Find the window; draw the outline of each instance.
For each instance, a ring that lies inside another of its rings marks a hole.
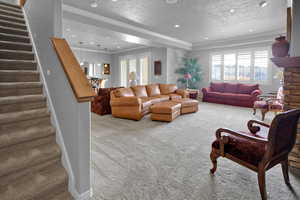
[[[213,55],[212,58],[212,80],[221,80],[221,76],[222,64],[222,56],[220,55]]]
[[[228,81],[231,80],[235,80],[236,78],[236,55],[234,54],[225,54],[224,57],[224,80]]]
[[[140,84],[143,85],[147,85],[148,83],[148,76],[149,78],[148,72],[149,68],[148,70],[149,67],[148,56],[141,58],[140,61]]]
[[[127,60],[121,60],[120,63],[121,71],[120,75],[121,73],[121,86],[126,87],[127,85],[127,74],[128,76],[127,71]]]
[[[150,57],[149,53],[145,53],[145,54],[132,55],[123,57],[120,58],[120,85],[126,87],[128,86],[129,82],[128,77],[129,79],[129,74],[132,72],[136,72],[138,84],[145,85],[149,83],[149,78],[150,60],[149,62]]]
[[[243,81],[250,81],[251,79],[251,52],[241,52],[243,53],[239,53],[237,58],[238,66],[237,71],[238,69],[238,80]]]
[[[227,53],[220,53],[211,55],[211,70],[210,68],[211,76],[211,80],[218,81],[226,81],[249,82],[267,82],[269,78],[269,51],[266,47],[265,49],[243,50],[238,51],[234,51]]]
[[[254,54],[254,80],[259,81],[267,81],[268,79],[268,51],[255,51]]]
[[[102,68],[102,64],[98,64],[90,63],[88,69],[88,76],[93,77],[99,77],[101,76]]]

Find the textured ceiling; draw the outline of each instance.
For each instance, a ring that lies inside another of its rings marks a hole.
[[[109,0],[100,0],[99,6],[95,8],[90,7],[90,0],[64,0],[65,4],[69,5],[115,19],[173,37],[186,41],[195,43],[207,40],[216,40],[266,32],[275,31],[285,28],[286,14],[286,0],[268,0],[269,5],[263,8],[259,7],[260,0],[182,0],[177,4],[166,4],[164,0],[119,0],[116,2]],[[174,28],[174,24],[179,24],[181,28]],[[236,11],[233,13],[229,12],[232,8]]]
[[[98,27],[88,25],[69,20],[63,19],[63,28],[64,26],[63,32],[64,36],[72,46],[76,47],[92,49],[93,50],[98,50],[105,51],[109,53],[117,51],[135,48],[142,47],[141,45],[132,43],[126,41],[126,35]]]

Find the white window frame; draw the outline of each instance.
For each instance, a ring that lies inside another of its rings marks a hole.
[[[270,60],[271,54],[271,48],[269,47],[256,47],[254,48],[248,48],[229,50],[219,51],[213,52],[209,54],[209,78],[210,82],[228,82],[235,83],[256,84],[261,84],[266,85],[271,83],[272,79],[272,68],[273,64]],[[263,50],[267,50],[268,52],[268,67],[267,80],[265,81],[255,81],[254,78],[254,52],[257,51],[261,51]],[[242,53],[244,52],[250,52],[251,54],[251,65],[250,70],[251,74],[250,77],[250,81],[248,81],[238,80],[238,61],[237,59],[238,53]],[[224,80],[224,55],[227,54],[235,54],[236,56],[236,79],[234,80]],[[215,55],[221,55],[222,59],[221,70],[221,80],[213,80],[212,77],[212,57]]]
[[[151,53],[149,52],[144,52],[146,53],[135,54],[137,55],[132,55],[120,56],[119,59],[119,75],[120,79],[119,83],[121,84],[122,75],[121,72],[121,62],[122,60],[126,60],[127,70],[127,74],[129,71],[129,60],[132,59],[136,59],[137,74],[139,78],[138,83],[139,85],[140,83],[141,74],[140,63],[140,59],[146,57],[148,57],[149,64],[148,69],[148,84],[152,83],[151,82],[151,68],[152,68],[151,64],[152,62],[151,57]],[[128,87],[129,83],[128,77],[127,79],[127,85],[124,87]],[[127,76],[129,75],[128,73]]]

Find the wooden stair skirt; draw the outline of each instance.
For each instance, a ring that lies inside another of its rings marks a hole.
[[[31,200],[35,199],[52,200],[69,200],[73,199],[68,190],[68,175],[61,162],[61,152],[59,147],[56,143],[56,131],[51,122],[51,114],[47,106],[46,98],[43,94],[43,84],[40,80],[40,74],[37,70],[37,64],[21,7],[0,1],[0,98],[0,200]]]
[[[279,67],[285,68],[284,69],[284,83],[283,90],[285,95],[284,100],[284,108],[285,110],[289,110],[297,108],[300,108],[300,57],[288,57],[284,58],[276,58],[270,59]],[[299,121],[298,128],[298,132],[295,146],[289,156],[289,162],[290,166],[300,169],[300,123]]]

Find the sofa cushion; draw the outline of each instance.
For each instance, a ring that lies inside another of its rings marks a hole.
[[[225,84],[224,91],[226,93],[237,93],[239,84],[233,83],[225,83],[224,86]]]
[[[210,87],[213,92],[224,92],[224,87],[225,87],[224,83],[211,83],[211,86]]]
[[[172,93],[175,93],[178,88],[177,88],[176,84],[159,84],[159,87],[162,95],[168,95]]]
[[[239,84],[238,86],[237,93],[244,94],[251,94],[254,90],[258,90],[259,89],[259,85],[257,84]]]
[[[135,95],[135,96],[140,97],[148,97],[147,93],[146,88],[145,86],[134,86],[132,87],[131,87]]]
[[[134,97],[135,95],[131,88],[121,88],[116,90],[115,89],[114,93],[116,97]]]
[[[141,97],[142,103],[142,109],[151,108],[149,107],[153,104],[152,103],[150,99],[142,98]]]
[[[247,101],[251,100],[252,96],[250,95],[244,94],[228,93],[221,93],[220,96],[220,98],[227,99],[242,101]]]
[[[220,98],[222,94],[221,92],[207,92],[206,96],[209,97],[216,98]]]
[[[169,94],[170,100],[182,99],[182,96],[178,94]]]
[[[158,84],[149,84],[151,85],[147,85],[146,88],[148,96],[150,97],[154,96],[159,95],[161,94],[160,89]]]
[[[257,166],[260,161],[262,160],[264,155],[266,151],[267,146],[265,143],[253,142],[253,141],[230,135],[227,137],[229,138],[229,142],[225,145],[225,153],[227,153],[239,159]],[[265,131],[258,131],[260,132],[256,134],[254,134],[247,132],[242,132],[242,134],[246,134],[252,136],[262,138],[266,138],[267,134],[263,133],[260,133]],[[218,149],[220,148],[220,145],[218,140],[217,140],[213,142],[212,147]]]

